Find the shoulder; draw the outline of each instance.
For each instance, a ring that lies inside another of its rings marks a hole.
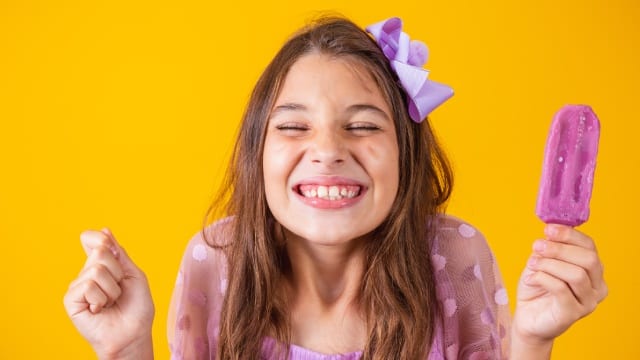
[[[193,252],[193,258],[197,261],[202,261],[205,255],[205,251],[208,252],[222,251],[229,244],[232,232],[233,217],[226,217],[215,222],[205,227],[193,235],[187,245],[187,251]]]
[[[490,251],[483,233],[474,226],[468,222],[452,215],[439,215],[435,221],[436,233],[434,241],[434,251],[440,251],[455,250],[461,248]]]
[[[205,227],[193,236],[189,244],[201,245],[205,245],[216,248],[223,248],[228,244],[231,237],[232,230],[234,219],[233,215],[218,220]]]
[[[225,246],[229,243],[231,236],[233,217],[227,217],[211,224],[202,229],[192,236],[187,245],[184,253],[180,270],[182,274],[204,278],[206,274],[214,272],[219,273],[224,273],[226,269],[226,261]]]
[[[462,219],[452,215],[448,214],[443,214],[436,217],[436,225],[438,230],[446,232],[453,231],[458,235],[462,237],[469,238],[474,236],[479,232],[476,228],[468,222]]]
[[[432,260],[435,271],[443,270],[451,275],[456,274],[454,277],[462,276],[466,277],[470,272],[477,276],[478,268],[486,269],[491,267],[497,271],[496,259],[483,233],[474,226],[468,222],[459,218],[449,215],[443,215],[438,217],[436,224],[436,233],[432,245]]]

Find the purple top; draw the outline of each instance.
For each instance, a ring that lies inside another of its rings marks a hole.
[[[437,297],[441,304],[442,314],[437,322],[428,360],[443,359],[506,359],[508,355],[510,315],[507,295],[494,257],[481,233],[467,223],[450,216],[442,216],[438,222],[438,232],[432,247],[432,265],[436,281]],[[168,333],[172,360],[193,359],[214,359],[217,346],[218,327],[222,302],[227,284],[226,274],[227,268],[224,253],[209,246],[198,232],[188,244],[177,278],[168,320]],[[344,354],[324,354],[291,344],[289,358],[293,360],[354,360],[361,358],[361,351]],[[207,237],[225,243],[228,217],[206,228]],[[261,358],[271,359],[276,340],[266,337],[263,342]]]

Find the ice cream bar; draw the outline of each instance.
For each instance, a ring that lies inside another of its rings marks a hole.
[[[537,202],[536,211],[537,216],[546,223],[553,223],[576,226],[585,222],[589,216],[589,202],[591,197],[600,130],[599,120],[591,108],[586,105],[566,105],[555,114],[548,136],[546,146],[541,180]]]

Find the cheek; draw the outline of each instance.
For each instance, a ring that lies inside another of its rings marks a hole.
[[[369,144],[366,148],[366,155],[361,158],[366,159],[368,165],[366,166],[369,170],[371,176],[376,177],[378,181],[384,182],[385,184],[398,186],[399,178],[399,157],[398,148],[395,142],[388,141],[388,143],[383,143]]]
[[[292,169],[294,162],[294,149],[281,142],[271,141],[270,142],[268,137],[264,147],[262,162],[265,186],[267,190],[286,185],[286,180]]]
[[[374,183],[374,196],[376,200],[381,206],[380,210],[385,213],[389,211],[396,198],[399,187],[399,160],[398,149],[394,142],[390,142],[387,144],[379,144],[371,145],[368,151],[368,158],[367,170]]]

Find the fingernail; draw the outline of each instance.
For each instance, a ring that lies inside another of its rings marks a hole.
[[[534,242],[533,247],[534,251],[539,252],[537,253],[542,253],[545,251],[546,247],[546,241],[542,240],[538,240]]]
[[[539,257],[535,256],[531,256],[528,261],[528,266],[533,269],[534,269],[537,263],[538,263]]]

